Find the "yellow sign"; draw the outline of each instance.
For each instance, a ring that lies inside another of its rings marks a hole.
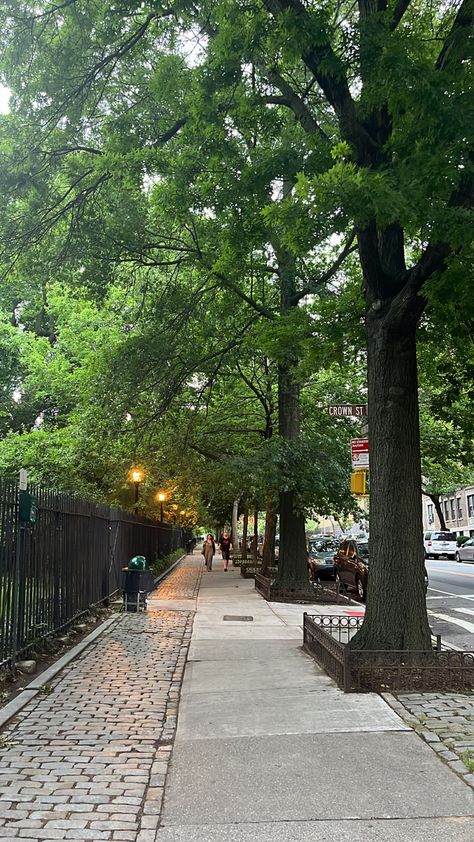
[[[351,474],[351,493],[355,495],[367,495],[366,487],[367,471],[358,471]]]

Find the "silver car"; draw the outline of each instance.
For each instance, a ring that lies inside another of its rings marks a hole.
[[[457,562],[470,562],[474,563],[474,538],[471,538],[465,542],[456,550],[455,557]]]

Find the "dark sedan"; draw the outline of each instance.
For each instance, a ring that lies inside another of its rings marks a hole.
[[[341,544],[334,560],[336,572],[336,583],[339,583],[341,589],[355,588],[360,599],[365,601],[367,595],[369,554],[368,551],[368,541],[363,541],[345,540]],[[424,573],[425,592],[427,591],[428,585],[428,574],[425,566]]]
[[[336,573],[336,582],[344,589],[355,587],[361,600],[366,600],[368,577],[368,542],[364,541],[344,540],[341,544],[334,560]]]
[[[308,541],[308,564],[310,579],[314,582],[321,580],[334,580],[336,573],[334,563],[334,558],[340,544],[337,541],[329,539],[312,539]]]

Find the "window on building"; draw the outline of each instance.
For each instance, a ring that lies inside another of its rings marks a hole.
[[[451,498],[450,501],[450,508],[451,520],[453,520],[454,521],[456,517],[455,512],[455,503],[454,498]]]
[[[432,504],[428,504],[427,507],[428,523],[430,524],[434,523],[434,505]]]
[[[449,509],[448,502],[446,499],[443,504],[444,506],[444,512],[445,520],[449,520]]]
[[[461,519],[463,517],[462,510],[462,504],[461,497],[457,497],[457,515],[458,519]]]
[[[468,495],[467,498],[468,513],[469,517],[474,517],[474,495]]]

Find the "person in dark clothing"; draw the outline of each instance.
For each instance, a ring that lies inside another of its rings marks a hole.
[[[227,572],[232,546],[230,538],[228,532],[224,531],[219,543],[219,548],[221,552],[224,563],[224,572]]]

